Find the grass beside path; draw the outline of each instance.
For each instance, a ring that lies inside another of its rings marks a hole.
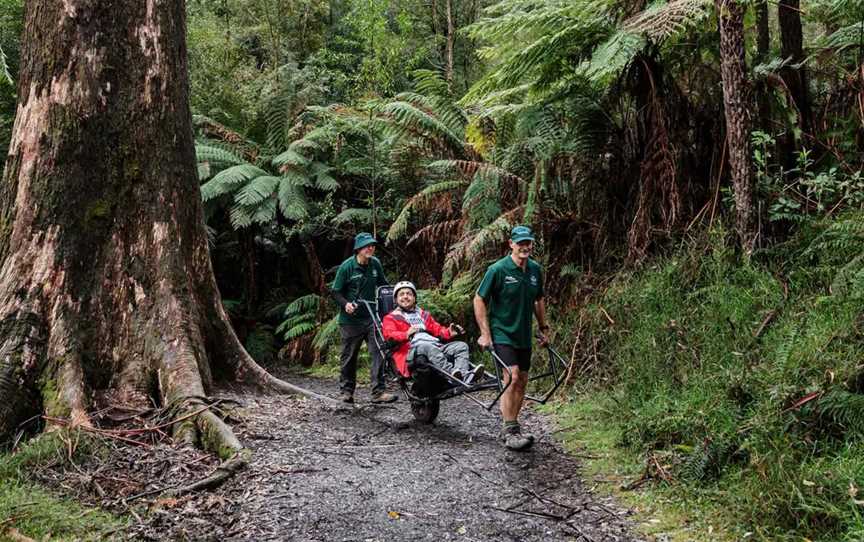
[[[597,396],[574,396],[569,402],[558,402],[541,407],[543,411],[554,415],[560,428],[554,435],[564,448],[582,462],[583,468],[582,474],[586,487],[600,494],[614,495],[617,500],[635,512],[633,520],[637,530],[652,539],[667,542],[720,542],[746,540],[752,535],[734,526],[731,518],[724,516],[724,508],[711,500],[711,495],[701,495],[687,488],[650,480],[634,489],[623,489],[640,479],[646,469],[646,458],[619,445],[619,432],[602,421],[608,416]]]
[[[67,449],[57,433],[49,433],[32,440],[13,453],[0,453],[0,542],[8,540],[22,540],[21,535],[37,540],[96,540],[111,539],[111,533],[125,526],[124,520],[97,508],[84,506],[70,499],[58,497],[29,478],[28,473],[56,462],[68,461]],[[92,448],[82,440],[73,456],[83,453],[93,453]]]

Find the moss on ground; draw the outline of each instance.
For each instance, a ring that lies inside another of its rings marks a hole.
[[[90,441],[79,435],[67,434],[62,438],[59,432],[44,434],[32,440],[13,453],[0,454],[0,541],[14,538],[15,533],[39,540],[94,540],[121,539],[120,531],[126,524],[124,520],[97,508],[84,506],[70,499],[57,496],[29,479],[28,473],[38,467],[54,462],[64,462],[70,460],[68,442],[77,442],[72,459],[82,454],[96,453]]]

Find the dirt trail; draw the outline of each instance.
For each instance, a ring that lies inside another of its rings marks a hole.
[[[360,390],[355,412],[333,412],[308,399],[272,395],[224,394],[243,403],[242,419],[233,425],[242,441],[254,451],[250,468],[213,492],[196,494],[151,512],[123,535],[137,539],[343,541],[357,542],[432,540],[488,541],[631,541],[639,539],[630,534],[626,512],[607,499],[588,494],[580,481],[577,461],[563,453],[549,435],[548,419],[528,410],[522,426],[539,438],[531,453],[505,451],[496,438],[499,421],[463,397],[445,401],[435,426],[415,423],[405,399],[387,406],[368,405],[368,396]],[[333,395],[335,383],[311,379],[295,380],[298,384]]]

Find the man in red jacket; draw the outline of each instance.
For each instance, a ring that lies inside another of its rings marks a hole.
[[[448,341],[462,332],[461,328],[455,324],[445,327],[436,322],[429,312],[424,310],[416,305],[416,288],[410,281],[401,281],[394,286],[394,298],[398,307],[384,317],[382,324],[385,339],[402,343],[393,355],[397,370],[404,376],[410,376],[408,362],[419,356],[425,356],[429,363],[459,380],[466,376],[466,384],[478,377],[482,366],[471,372],[469,361],[469,350],[467,344],[462,341],[442,342]]]

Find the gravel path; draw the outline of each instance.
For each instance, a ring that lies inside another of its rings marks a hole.
[[[506,451],[496,439],[500,421],[463,397],[443,401],[438,421],[432,426],[415,423],[404,398],[390,405],[371,405],[365,392],[359,390],[354,412],[334,412],[311,400],[276,395],[222,394],[243,403],[240,420],[232,422],[241,440],[254,451],[250,467],[217,490],[159,504],[137,525],[124,534],[138,539],[342,541],[371,542],[429,540],[492,541],[639,541],[630,533],[626,511],[617,507],[610,499],[593,496],[582,486],[577,461],[565,454],[550,436],[549,420],[529,409],[525,414],[522,427],[539,438],[532,451],[525,453]],[[334,382],[293,378],[295,383],[335,396]]]

